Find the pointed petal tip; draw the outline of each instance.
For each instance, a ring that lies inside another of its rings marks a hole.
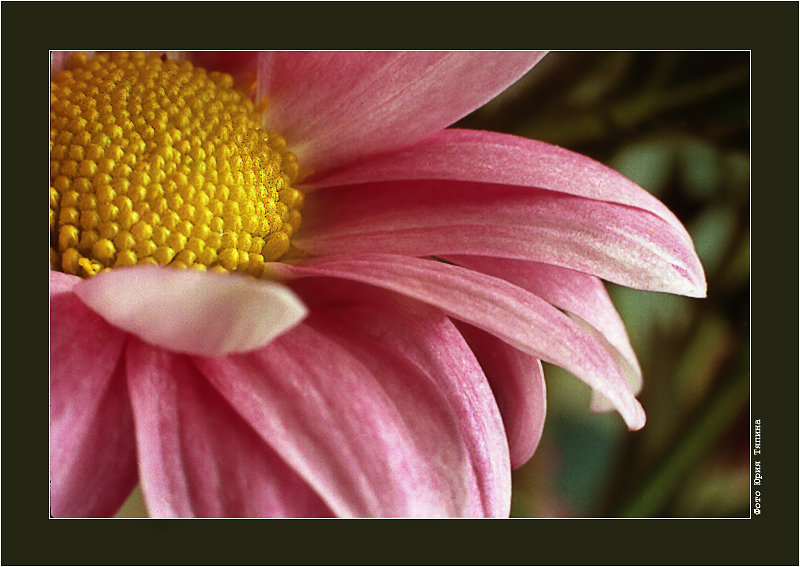
[[[708,286],[705,271],[701,261],[691,237],[687,234],[684,254],[686,259],[682,266],[674,266],[683,279],[683,290],[678,290],[671,292],[694,298],[707,298]]]
[[[680,275],[672,282],[668,282],[663,291],[666,292],[693,298],[706,298],[708,292],[706,279],[704,269],[695,255],[695,265],[690,265],[688,269],[676,266],[674,266]]]
[[[216,274],[149,266],[114,269],[76,284],[75,291],[82,301],[112,324],[139,337],[149,343],[172,351],[204,356],[223,356],[230,353],[250,351],[263,346],[304,319],[308,311],[300,299],[287,287],[278,283],[227,274]]]
[[[597,414],[603,414],[615,411],[618,411],[629,431],[636,431],[642,429],[646,423],[646,414],[639,401],[635,398],[635,394],[632,391],[630,396],[626,396],[624,402],[615,402],[606,397],[602,391],[598,390],[594,390],[590,404],[590,411]]]
[[[708,295],[708,290],[707,281],[704,273],[701,268],[700,275],[702,279],[694,288],[695,295],[691,295],[690,297],[702,298],[706,298]]]

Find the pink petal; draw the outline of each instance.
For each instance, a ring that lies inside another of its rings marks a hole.
[[[279,284],[236,275],[208,273],[153,266],[138,266],[108,271],[83,281],[74,290],[84,302],[110,322],[150,343],[172,351],[211,356],[220,356],[233,352],[242,352],[262,346],[289,329],[305,316],[307,310],[289,289]]]
[[[642,384],[641,370],[628,338],[624,325],[601,281],[596,277],[551,265],[498,258],[463,256],[454,256],[447,259],[465,267],[503,279],[532,292],[546,301],[574,316],[576,321],[584,326],[612,355],[626,378],[634,395],[640,391]],[[598,410],[603,405],[599,401],[594,404]]]
[[[314,311],[306,321],[262,349],[246,355],[233,355],[225,359],[197,359],[196,364],[223,396],[323,499],[337,516],[380,517],[464,516],[470,512],[469,461],[448,404],[436,386],[417,366],[390,349]]]
[[[632,430],[642,427],[645,420],[644,412],[632,393],[612,357],[592,336],[566,316],[540,298],[503,280],[456,266],[429,260],[384,254],[362,254],[340,257],[318,258],[307,260],[298,265],[272,264],[268,268],[275,277],[294,278],[313,276],[325,276],[356,280],[394,291],[437,306],[449,315],[489,332],[511,345],[540,359],[561,366],[603,393],[615,406]]]
[[[260,53],[259,70],[259,96],[269,98],[266,121],[268,127],[281,133],[298,156],[301,167],[318,171],[352,162],[364,157],[411,144],[444,128],[490,100],[518,79],[543,56],[543,52],[314,52]]]
[[[295,245],[315,255],[380,252],[416,256],[460,254],[514,258],[552,264],[587,273],[633,288],[682,294],[697,297],[705,295],[706,285],[702,267],[691,243],[685,236],[659,217],[641,209],[549,191],[515,186],[443,181],[411,181],[340,187],[317,191],[306,210],[307,225],[295,238]]]
[[[538,359],[507,344],[493,336],[470,325],[459,323],[458,328],[477,357],[491,385],[502,415],[509,446],[511,467],[516,469],[526,463],[534,453],[539,443],[543,431],[546,413],[546,393],[544,375],[541,363]]]
[[[126,335],[109,325],[89,309],[74,294],[57,290],[50,298],[50,445],[51,511],[55,517],[101,517],[114,515],[136,484],[136,458],[131,411],[121,361]],[[69,279],[53,273],[55,281],[50,284],[57,289]]]
[[[614,170],[585,156],[543,142],[500,133],[453,129],[446,129],[410,147],[364,161],[342,170],[338,170],[303,188],[307,191],[316,188],[379,182],[431,179],[480,182],[484,183],[523,186],[561,192],[576,196],[626,205],[643,209],[659,217],[688,238],[684,227],[671,211],[649,193]]]
[[[150,514],[157,517],[307,517],[329,516],[330,512],[315,493],[273,452],[206,381],[187,356],[172,354],[132,338],[127,351],[129,385],[135,415],[143,491]]]
[[[50,295],[51,297],[59,293],[69,292],[78,283],[83,280],[77,276],[51,270],[49,271],[50,289]]]
[[[473,490],[471,516],[508,517],[511,498],[509,451],[502,422],[493,394],[476,360],[449,318],[440,311],[402,296],[373,287],[344,280],[329,281],[325,279],[312,278],[301,282],[297,292],[320,303],[313,310],[318,311],[327,303],[326,312],[344,324],[359,330],[415,363],[434,381],[447,400],[449,410],[455,418],[472,465],[470,484]]]
[[[62,70],[70,56],[77,51],[50,51],[50,76],[52,77]],[[91,56],[97,52],[95,51],[82,51]]]
[[[196,65],[210,71],[217,71],[227,73],[233,76],[235,83],[242,84],[255,79],[257,74],[257,66],[258,52],[252,51],[192,51],[184,53],[186,57]]]

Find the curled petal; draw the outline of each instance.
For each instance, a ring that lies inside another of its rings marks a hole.
[[[319,498],[258,436],[207,382],[187,356],[167,352],[132,338],[128,347],[127,369],[136,423],[136,432],[140,455],[141,481],[149,513],[157,517],[318,517],[332,514]]]
[[[259,96],[269,99],[266,119],[268,127],[280,131],[300,160],[301,166],[317,171],[354,162],[361,158],[411,144],[444,128],[490,100],[514,82],[543,56],[543,52],[277,52],[260,53],[259,70]]]
[[[509,446],[511,468],[518,468],[527,462],[535,452],[542,435],[546,413],[546,391],[543,369],[540,361],[534,357],[513,347],[491,335],[472,326],[459,322],[458,328],[477,357],[491,385],[502,415]]]
[[[307,320],[263,348],[250,353],[222,358],[207,358],[194,361],[210,382],[265,440],[321,497],[338,517],[458,516],[469,515],[469,462],[456,424],[446,401],[428,377],[415,365],[387,347],[314,311]]]
[[[443,256],[455,254],[513,258],[551,264],[591,274],[628,287],[700,297],[706,294],[705,274],[690,240],[662,219],[642,209],[550,191],[517,186],[441,181],[409,181],[331,188],[318,191],[307,212],[308,224],[294,241],[298,246],[315,255],[380,252],[414,256]]]
[[[88,305],[112,324],[133,334],[150,343],[172,351],[209,356],[220,356],[233,352],[242,352],[261,347],[299,322],[306,314],[306,308],[288,288],[279,284],[234,275],[209,273],[150,266],[138,266],[116,269],[96,275],[76,285],[75,292]]]
[[[50,299],[50,440],[51,510],[54,517],[104,517],[114,515],[136,484],[136,459],[132,419],[122,363],[123,348],[127,338],[125,334],[109,325],[82,303],[74,294],[59,290]],[[60,274],[55,276],[54,288],[61,288],[69,279]]]
[[[627,380],[633,393],[638,394],[642,385],[642,377],[637,358],[632,348],[623,323],[601,281],[594,276],[550,265],[509,259],[467,256],[454,256],[447,259],[468,268],[504,279],[529,291],[555,306],[566,311],[604,346],[614,358]],[[599,410],[603,405],[598,399],[592,406]]]
[[[615,406],[631,429],[638,429],[644,425],[645,415],[612,357],[592,336],[568,317],[540,298],[503,280],[442,262],[385,254],[363,254],[340,257],[314,258],[293,266],[285,264],[270,264],[269,269],[275,277],[294,278],[313,276],[328,276],[355,280],[398,292],[436,306],[455,318],[471,324],[540,359],[563,367],[605,395]]]

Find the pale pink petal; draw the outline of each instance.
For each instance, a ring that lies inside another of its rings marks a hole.
[[[330,516],[330,512],[315,493],[279,458],[206,381],[187,356],[170,353],[132,338],[127,350],[127,371],[134,411],[144,497],[150,514],[157,517],[309,517]]]
[[[626,379],[631,390],[634,395],[638,395],[642,388],[643,382],[641,370],[638,364],[638,359],[631,362],[629,358],[622,355],[616,347],[608,341],[607,337],[595,327],[589,324],[577,316],[571,315],[575,321],[595,337],[597,341],[605,346],[608,351],[612,354]],[[598,390],[593,390],[590,405],[591,411],[600,412],[608,412],[614,410],[614,405],[610,401],[606,399],[602,392]]]
[[[51,281],[51,289],[62,288],[50,297],[50,448],[51,512],[56,517],[102,517],[114,515],[136,484],[136,457],[131,412],[122,365],[123,348],[127,335],[109,325],[87,307],[73,294],[63,290],[63,284],[70,280],[54,273],[56,281]]]
[[[50,291],[50,295],[51,297],[59,293],[69,292],[78,283],[83,280],[77,276],[72,275],[56,271],[51,270],[49,271]]]
[[[72,54],[77,52],[75,51],[50,51],[50,72],[51,78],[63,69],[67,61]],[[90,56],[94,55],[97,51],[82,51]]]
[[[302,168],[319,172],[331,167],[344,165],[364,157],[411,144],[444,128],[490,100],[517,80],[543,56],[541,52],[262,52],[259,63],[259,96],[269,98],[265,124],[284,135],[291,150],[297,154]]]
[[[588,157],[543,142],[501,133],[453,129],[446,129],[407,148],[373,158],[334,172],[303,187],[306,191],[326,187],[393,181],[432,179],[523,186],[561,192],[576,196],[626,205],[643,209],[659,217],[688,238],[684,227],[670,210],[649,193],[616,171]]]
[[[338,517],[406,517],[465,516],[470,510],[468,481],[470,462],[448,404],[434,383],[416,365],[390,349],[314,311],[307,320],[262,349],[244,355],[194,360],[213,385],[273,448],[322,498]]]
[[[209,273],[154,266],[138,266],[116,269],[96,275],[75,286],[75,292],[88,305],[112,324],[129,332],[150,343],[172,351],[210,356],[220,356],[233,352],[242,352],[262,346],[300,321],[306,314],[306,308],[287,287],[274,283],[236,275]]]
[[[486,332],[464,323],[459,323],[458,328],[477,357],[490,383],[502,415],[509,446],[511,467],[516,469],[526,463],[534,453],[542,435],[546,413],[546,392],[544,375],[541,363],[537,358],[509,345]]]
[[[641,391],[642,377],[637,358],[632,348],[623,323],[601,281],[596,277],[551,265],[500,258],[465,256],[451,256],[446,259],[468,268],[504,279],[529,291],[568,313],[600,342],[611,353],[627,380],[634,395]],[[598,400],[592,404],[597,409],[603,408],[603,403]]]
[[[514,258],[551,264],[591,274],[628,287],[681,294],[696,297],[705,296],[706,286],[704,272],[691,242],[664,220],[639,208],[583,198],[552,191],[515,186],[445,181],[409,181],[331,188],[315,192],[306,211],[307,224],[295,239],[295,244],[313,255],[381,252],[414,256],[462,254]]]
[[[62,51],[50,51],[50,67],[51,77],[62,69],[66,60],[68,56],[72,52]]]
[[[632,393],[611,355],[588,333],[568,317],[540,298],[503,280],[456,266],[430,260],[385,254],[361,254],[356,255],[309,259],[293,266],[286,264],[270,264],[268,269],[275,277],[292,278],[312,276],[335,277],[355,280],[392,290],[436,306],[455,318],[471,324],[496,336],[509,344],[542,360],[561,366],[603,393],[613,403],[631,429],[641,428],[645,420],[644,412]]]
[[[476,360],[449,318],[440,311],[422,303],[375,287],[344,280],[330,281],[319,277],[301,281],[296,289],[301,296],[315,302],[314,311],[323,309],[344,324],[359,330],[415,363],[436,383],[445,397],[456,420],[472,465],[470,479],[472,516],[508,517],[511,498],[509,451],[501,418],[491,389]]]

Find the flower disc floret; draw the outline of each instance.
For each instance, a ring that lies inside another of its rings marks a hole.
[[[163,61],[157,54],[129,53],[100,54],[93,58],[77,52],[51,83],[51,181],[50,196],[51,268],[86,278],[109,268],[142,264],[156,264],[262,275],[265,263],[282,259],[289,252],[292,236],[300,226],[304,195],[292,186],[298,177],[298,162],[280,135],[261,128],[262,115],[250,99],[234,88],[232,77],[193,66],[190,62]]]

